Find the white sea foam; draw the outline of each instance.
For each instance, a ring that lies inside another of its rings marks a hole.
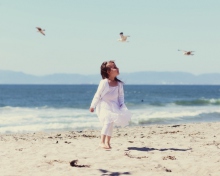
[[[72,109],[68,108],[64,109],[44,108],[29,108],[5,107],[0,109],[0,132],[4,133],[5,132],[15,132],[38,131],[50,130],[61,129],[79,129],[91,127],[92,128],[97,128],[101,126],[95,113],[91,113],[87,110],[81,109]]]
[[[132,118],[133,123],[137,124],[141,121],[146,121],[152,119],[165,119],[163,120],[170,119],[168,120],[172,119],[176,120],[177,119],[181,119],[189,117],[195,117],[195,118],[200,115],[203,114],[220,113],[220,109],[217,107],[210,106],[210,107],[186,107],[180,107],[172,106],[172,105],[168,107],[149,107],[145,109],[140,109],[132,110],[133,115]]]
[[[57,109],[55,108],[32,108],[10,107],[2,107],[0,110],[0,133],[31,132],[37,131],[60,130],[71,130],[94,129],[100,129],[101,125],[95,113],[90,113],[89,110],[82,109],[64,108]],[[175,119],[173,120],[189,117],[196,117],[202,114],[220,113],[220,109],[216,106],[196,107],[181,107],[170,105],[171,106],[160,107],[148,106],[144,106],[138,109],[130,109],[132,116],[132,124],[137,125],[141,124],[141,122],[146,122],[143,124],[147,124],[149,120],[159,121],[157,122]]]

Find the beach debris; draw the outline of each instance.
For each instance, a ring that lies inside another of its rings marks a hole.
[[[58,143],[58,142],[59,141],[55,142]]]
[[[90,165],[77,165],[78,160],[73,160],[70,162],[70,166],[75,167],[90,167]]]
[[[121,38],[119,39],[118,40],[118,41],[123,42],[128,42],[127,39],[127,37],[131,37],[127,35],[128,36],[124,36],[122,31],[120,34],[119,34]]]
[[[168,133],[172,134],[180,132],[183,132],[181,131],[177,130],[179,131],[167,131],[163,133],[159,133],[162,134],[168,134]]]
[[[143,133],[141,133],[140,136],[140,138],[144,138],[145,137]]]
[[[61,139],[64,138],[60,135],[62,134],[58,134],[54,137],[57,138]]]
[[[6,139],[1,136],[0,139],[2,141],[8,141]],[[17,138],[15,137],[14,138],[17,142]]]
[[[171,169],[168,169],[164,167],[165,171],[168,172],[172,172]]]
[[[78,161],[79,160],[74,160],[70,162],[70,165],[74,167],[75,165],[76,167],[76,165]]]
[[[159,165],[154,168],[160,169],[161,168],[167,172],[173,172],[171,170],[166,168],[167,167],[162,167],[162,165],[161,164],[157,164]]]
[[[83,134],[82,137],[83,137],[96,138],[98,136],[94,135],[89,135]]]
[[[124,153],[124,155],[129,157],[130,158],[142,159],[143,158],[149,158],[146,156],[141,156],[137,157],[130,154],[130,151],[128,151]]]
[[[173,127],[179,127],[181,125],[172,125],[174,126],[170,126]]]
[[[134,143],[134,141],[127,141],[130,143]]]
[[[153,131],[152,130],[151,134],[155,134],[157,132]]]
[[[66,163],[66,161],[56,160],[49,160],[51,161],[47,161],[46,163],[52,165],[57,162],[58,163]]]
[[[179,51],[183,51],[183,55],[189,55],[187,56],[191,55],[195,55],[191,53],[196,51],[189,51],[181,50],[177,50]]]
[[[22,148],[18,148],[20,149],[16,149],[14,150],[22,151],[24,149]]]
[[[189,136],[196,135],[200,135],[202,133],[199,132],[195,133],[189,134]]]
[[[167,159],[172,160],[176,160],[175,156],[167,156],[162,158],[164,159],[162,160],[169,160]]]
[[[35,27],[38,29],[38,33],[39,32],[43,35],[45,35],[44,31],[46,30],[39,27]]]
[[[219,150],[220,148],[220,143],[219,143],[215,141],[212,142],[214,143],[209,143],[205,145],[215,145]]]
[[[70,144],[72,142],[65,141],[64,143]]]

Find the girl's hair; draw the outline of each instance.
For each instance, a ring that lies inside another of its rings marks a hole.
[[[101,73],[102,79],[108,78],[109,77],[108,72],[109,70],[110,72],[111,68],[106,66],[108,63],[116,63],[112,60],[108,61],[107,63],[107,61],[103,62],[101,66]],[[120,80],[116,77],[115,76],[115,81],[122,82],[121,80]]]

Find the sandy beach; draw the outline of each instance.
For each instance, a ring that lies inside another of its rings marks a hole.
[[[182,176],[203,175],[220,176],[220,122],[216,123],[202,123],[192,124],[170,125],[157,125],[141,127],[137,127],[115,128],[112,140],[112,150],[106,150],[98,147],[100,135],[100,131],[95,130],[75,131],[57,132],[50,133],[40,132],[24,134],[0,134],[0,176],[46,176],[50,175],[57,176],[91,176],[108,175],[115,176],[132,175],[136,176],[169,175]]]

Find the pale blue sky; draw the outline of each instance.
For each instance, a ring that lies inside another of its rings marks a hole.
[[[0,70],[6,70],[19,71],[30,74],[37,75],[42,75],[58,73],[99,74],[99,69],[102,62],[106,60],[115,60],[121,72],[156,71],[180,71],[189,72],[194,74],[211,73],[220,73],[220,25],[219,21],[220,15],[220,0],[192,0],[188,1],[184,0],[113,0],[109,1],[105,0],[10,0],[0,0]],[[120,32],[131,36],[128,43],[121,43],[117,42]],[[178,49],[195,51],[195,56],[184,56],[182,52],[177,51]],[[36,26],[41,27],[46,30],[46,37],[37,32]]]

